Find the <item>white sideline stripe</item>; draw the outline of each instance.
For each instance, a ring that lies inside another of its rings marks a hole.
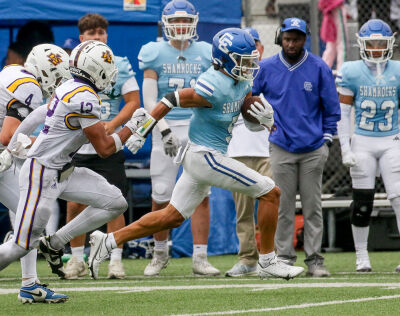
[[[251,290],[271,290],[287,288],[330,288],[353,287],[373,287],[397,289],[400,289],[400,283],[353,283],[348,282],[344,283],[311,283],[267,284],[233,284],[211,285],[195,285],[191,286],[187,285],[177,286],[112,286],[98,287],[94,286],[90,287],[74,287],[52,288],[52,290],[59,292],[74,292],[105,291],[117,291],[121,293],[157,291],[162,290],[192,290],[215,289],[247,288]],[[14,294],[19,292],[19,289],[15,288],[0,288],[0,294]],[[97,282],[93,282],[92,284],[97,284]]]
[[[172,316],[192,316],[215,315],[227,315],[247,313],[257,313],[264,312],[285,310],[292,309],[300,309],[321,306],[335,305],[339,304],[354,303],[370,301],[381,300],[386,300],[400,298],[400,295],[389,295],[391,296],[369,297],[356,299],[344,300],[339,300],[329,301],[317,303],[308,303],[296,305],[291,305],[278,307],[268,308],[251,309],[245,310],[235,310],[219,312],[200,313],[184,314],[172,314]]]

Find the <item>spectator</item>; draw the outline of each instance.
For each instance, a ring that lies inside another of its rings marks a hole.
[[[102,91],[99,95],[102,101],[101,116],[107,134],[110,135],[119,130],[131,117],[133,112],[140,107],[139,88],[137,83],[129,61],[126,57],[120,57],[116,56],[116,65],[118,69],[118,76],[115,85],[107,91]],[[75,166],[82,167],[86,167],[102,175],[111,184],[117,186],[125,197],[128,190],[124,164],[125,159],[122,151],[119,151],[112,155],[104,159],[99,156],[91,144],[87,144],[82,146],[73,159]],[[98,14],[88,14],[79,19],[78,26],[80,34],[80,41],[97,40],[107,44],[108,33],[107,35],[108,22],[104,17]],[[85,235],[81,235],[70,241],[72,256],[68,262],[65,273],[65,279],[75,279],[88,273],[87,272],[83,259],[84,246],[85,242]],[[108,278],[116,278],[120,279],[125,277],[125,272],[121,261],[122,255],[122,247],[114,249],[111,257],[108,272]],[[68,202],[67,207],[67,222],[71,221],[86,208],[86,206],[75,202]],[[123,214],[122,214],[107,224],[107,230],[114,230],[125,226],[125,220]],[[124,107],[119,111],[121,100],[124,99],[125,103]]]
[[[304,218],[304,246],[306,257],[305,262],[308,267],[308,275],[317,277],[330,275],[323,264],[324,260],[321,254],[321,247],[323,231],[323,226],[321,202],[321,190],[323,169],[329,153],[329,146],[336,131],[337,122],[340,118],[340,109],[333,76],[331,70],[319,57],[307,52],[304,48],[307,32],[306,22],[297,18],[286,18],[283,23],[276,38],[276,43],[283,47],[281,52],[260,62],[260,73],[254,82],[253,91],[254,96],[262,92],[273,107],[276,129],[272,131],[269,138],[270,144],[270,159],[274,178],[281,191],[279,217],[275,239],[278,258],[293,265],[297,258],[293,245],[296,193],[298,186],[299,188]]]
[[[230,270],[225,273],[226,276],[236,277],[240,276],[257,274],[258,251],[255,236],[256,231],[255,226],[254,215],[255,199],[247,195],[237,192],[233,192],[237,215],[237,220],[236,229],[239,242],[239,262],[234,265]],[[233,158],[243,163],[250,168],[265,176],[272,177],[272,172],[270,168],[269,153],[268,133],[267,129],[257,132],[253,132],[247,129],[241,115],[233,128],[231,141],[228,147],[228,156]],[[252,36],[255,41],[257,49],[259,53],[259,59],[261,60],[263,54],[264,48],[260,40],[257,30],[253,28],[245,28]]]
[[[326,48],[322,56],[322,58],[331,69],[336,58],[336,69],[340,69],[341,66],[346,59],[346,53],[348,45],[347,22],[347,15],[344,0],[320,0],[318,4],[319,9],[323,12],[323,17],[320,34],[321,38],[326,44]]]

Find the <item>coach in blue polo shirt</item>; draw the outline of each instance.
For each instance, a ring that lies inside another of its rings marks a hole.
[[[308,267],[308,275],[318,277],[330,275],[323,263],[324,259],[321,254],[321,247],[323,231],[323,223],[321,203],[321,196],[322,176],[324,165],[328,157],[332,136],[337,132],[337,122],[340,118],[340,108],[334,80],[331,70],[322,59],[310,53],[304,49],[307,33],[306,22],[298,18],[286,18],[277,33],[275,43],[282,47],[281,52],[260,62],[260,71],[254,82],[253,95],[263,94],[273,107],[276,129],[270,133],[270,158],[274,179],[281,190],[281,197],[278,223],[275,240],[278,255],[280,259],[292,264],[296,261],[296,255],[293,244],[296,193],[298,187],[300,193],[304,218],[304,248],[306,256],[305,262]]]

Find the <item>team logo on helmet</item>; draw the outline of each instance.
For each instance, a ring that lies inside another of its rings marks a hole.
[[[47,60],[52,63],[55,67],[56,66],[62,62],[63,62],[63,61],[60,55],[58,54],[50,53],[50,54],[46,56],[50,59]]]
[[[104,53],[103,51],[102,57],[106,63],[110,63],[111,65],[112,61],[112,57],[111,54],[107,49]]]

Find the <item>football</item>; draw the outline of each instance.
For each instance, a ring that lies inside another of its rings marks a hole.
[[[255,103],[253,102],[259,102],[262,106],[263,104],[260,97],[258,96],[252,96],[245,99],[241,107],[241,112],[243,116],[243,118],[250,122],[254,123],[259,124],[259,121],[254,117],[247,112],[247,111],[251,109],[250,105],[253,104]]]

